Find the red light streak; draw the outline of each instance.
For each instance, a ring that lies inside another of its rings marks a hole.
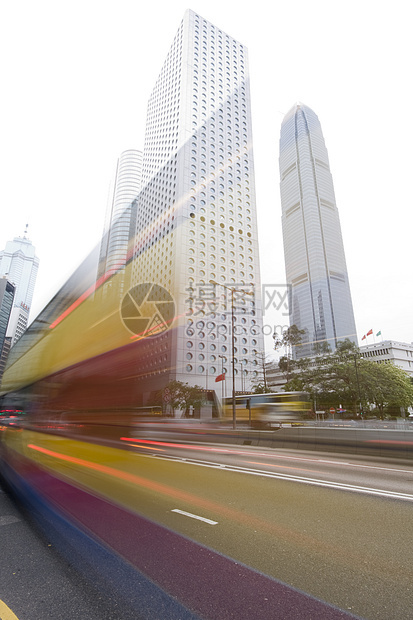
[[[60,453],[50,450],[34,444],[28,444],[28,448],[62,461],[72,463],[139,486],[145,489],[159,493],[187,503],[193,505],[199,506],[210,511],[225,515],[230,519],[236,518],[240,514],[236,511],[220,504],[197,496],[185,491],[175,488],[169,486],[160,482],[155,482],[134,474],[94,462]]]
[[[144,449],[156,451],[164,451],[162,452],[166,451],[160,448],[158,448],[147,446],[136,446],[136,444],[127,444],[130,445],[132,447],[141,447],[139,448]]]
[[[157,326],[153,326],[150,330],[144,330],[138,334],[135,334],[130,337],[131,340],[133,340],[141,338],[145,336],[145,337],[153,335],[157,333]],[[165,321],[165,324],[172,324],[175,320],[187,315],[184,312],[183,314],[175,316],[167,321]]]
[[[297,545],[302,545],[324,557],[326,553],[337,558],[341,564],[351,555],[344,552],[340,546],[330,544],[311,536],[293,530],[289,528],[264,519],[251,513],[242,512],[227,506],[162,483],[146,479],[131,473],[119,470],[112,467],[56,452],[33,444],[27,444],[30,449],[63,461],[73,463],[81,466],[139,486],[144,489],[164,495],[210,511],[213,516],[220,515],[233,523],[238,523],[251,529],[257,529],[293,542]],[[366,555],[353,554],[353,561],[364,561]],[[152,442],[148,440],[141,440],[150,443],[160,443],[167,446],[161,442]]]
[[[138,443],[143,443],[162,446],[169,447],[190,449],[191,450],[197,450],[215,452],[221,452],[235,454],[244,454],[246,452],[227,449],[223,449],[210,447],[206,447],[189,444],[184,444],[164,442],[158,441],[120,437],[121,441],[126,441]]]

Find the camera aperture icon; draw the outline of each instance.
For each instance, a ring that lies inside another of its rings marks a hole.
[[[169,292],[159,284],[151,283],[143,283],[135,286],[128,291],[123,298],[120,311],[123,323],[128,330],[137,337],[144,338],[157,335],[169,329],[175,317],[175,303],[173,298]]]

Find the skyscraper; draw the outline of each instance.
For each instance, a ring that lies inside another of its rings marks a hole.
[[[125,268],[129,256],[131,236],[135,234],[137,199],[141,186],[142,162],[142,152],[135,150],[127,150],[122,153],[118,159],[115,176],[110,191],[104,232],[101,245],[98,278],[104,274],[109,280],[111,275]],[[116,284],[120,296],[125,288],[129,283],[124,282],[122,278],[116,278]],[[114,283],[113,278],[105,287],[112,287]]]
[[[338,341],[347,338],[357,343],[354,317],[339,217],[327,151],[319,120],[315,113],[305,105],[297,104],[286,115],[281,126],[280,149],[280,180],[284,250],[287,282],[290,286],[290,323],[305,331],[301,345],[295,347],[294,353],[297,358],[315,354],[325,342],[334,351]]]
[[[6,334],[11,312],[12,310],[15,291],[15,286],[9,282],[6,276],[0,277],[0,383],[3,373],[5,364],[10,346],[10,338],[6,339]]]
[[[172,294],[175,306],[175,329],[161,334],[148,350],[148,366],[168,371],[171,378],[211,388],[224,365],[224,372],[231,373],[231,313],[234,308],[236,389],[251,388],[250,380],[257,376],[256,352],[263,350],[260,280],[256,215],[254,169],[247,48],[191,10],[187,10],[152,92],[148,105],[143,161],[142,189],[138,201],[133,273],[134,295],[140,298],[143,289],[137,288],[143,283],[154,283]]]
[[[7,331],[7,337],[11,337],[11,342],[12,346],[20,337],[27,327],[37,274],[39,264],[39,260],[35,255],[35,248],[27,237],[25,232],[24,238],[16,237],[11,241],[7,242],[5,250],[0,252],[0,276],[5,275],[10,282],[16,286],[13,306]]]

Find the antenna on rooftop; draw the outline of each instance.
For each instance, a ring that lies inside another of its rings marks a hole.
[[[28,231],[28,227],[29,225],[27,222],[25,226],[24,236],[25,238]]]

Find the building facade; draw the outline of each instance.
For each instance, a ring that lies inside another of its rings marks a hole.
[[[130,257],[131,239],[135,232],[136,222],[137,199],[141,188],[142,164],[142,152],[137,150],[127,150],[122,153],[118,160],[115,175],[110,190],[103,237],[100,250],[99,268],[98,279],[104,275],[108,282],[105,288],[113,286],[115,280],[110,280],[110,276],[125,269],[126,263]],[[122,278],[117,278],[116,283],[120,297],[129,282],[125,283]]]
[[[361,346],[360,349],[360,354],[366,359],[379,363],[392,363],[408,373],[410,377],[413,377],[413,343],[402,343],[390,340],[386,340],[379,343]]]
[[[248,51],[243,45],[192,11],[188,9],[175,37],[148,103],[142,174],[142,188],[138,201],[132,282],[134,294],[139,295],[141,283],[153,283],[165,290],[165,308],[174,306],[174,317],[167,313],[158,320],[167,327],[173,322],[174,329],[160,331],[148,347],[147,370],[209,389],[216,387],[215,378],[223,372],[231,378],[232,348],[231,320],[233,311],[235,330],[235,371],[236,389],[247,386],[257,372],[255,354],[263,349],[259,265],[248,65]],[[167,302],[168,292],[173,300]]]
[[[13,305],[15,291],[15,287],[12,283],[8,281],[7,276],[0,277],[0,382],[3,373],[5,364],[10,346],[10,338],[6,338],[7,329]]]
[[[15,287],[14,301],[7,331],[7,336],[11,338],[11,346],[13,346],[27,328],[36,279],[39,265],[39,261],[35,254],[35,249],[30,240],[26,236],[22,237],[15,237],[13,241],[7,242],[6,247],[0,254],[0,276],[4,274]]]
[[[287,283],[290,287],[290,325],[294,324],[305,332],[300,345],[293,348],[296,358],[314,355],[327,343],[333,352],[338,341],[348,338],[357,344],[355,323],[340,223],[327,151],[319,120],[315,113],[305,105],[297,104],[287,114],[282,123],[280,141],[280,181],[283,237]]]

